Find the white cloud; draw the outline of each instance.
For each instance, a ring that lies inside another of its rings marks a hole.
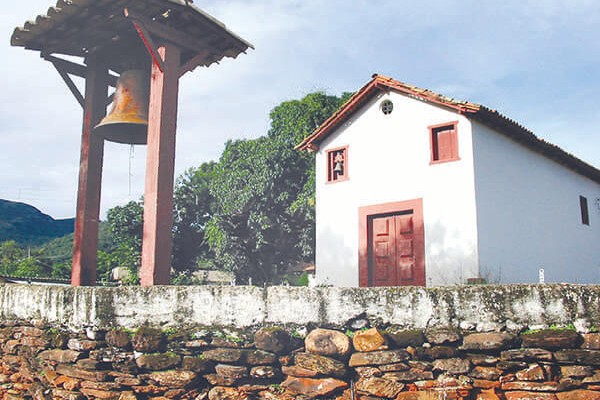
[[[189,167],[218,157],[225,141],[230,138],[259,136],[268,130],[268,112],[281,101],[300,97],[314,90],[326,90],[336,94],[358,89],[376,72],[448,95],[481,103],[497,109],[527,126],[539,135],[558,144],[599,167],[600,117],[594,99],[600,88],[600,43],[597,39],[600,11],[595,1],[535,0],[478,1],[430,0],[415,2],[392,0],[196,0],[195,4],[221,20],[231,29],[257,47],[235,60],[225,60],[219,65],[199,69],[181,79],[176,168],[178,174]],[[51,65],[39,59],[37,53],[9,47],[7,36],[2,46],[4,56],[0,74],[4,77],[0,105],[0,198],[22,199],[57,217],[74,216],[81,121],[81,110]],[[137,146],[132,164],[132,192],[129,196],[129,146],[107,144],[105,154],[102,211],[142,194],[145,163],[144,148]],[[0,15],[1,30],[8,36],[14,27],[44,12],[52,0],[30,0],[15,3]]]

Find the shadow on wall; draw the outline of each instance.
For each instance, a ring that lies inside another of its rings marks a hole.
[[[331,285],[343,287],[349,287],[358,286],[358,256],[356,248],[349,246],[343,236],[328,228],[319,232],[319,244],[317,249],[316,280],[316,285]]]
[[[477,263],[477,255],[475,243],[465,244],[465,240],[457,229],[451,231],[439,221],[425,225],[425,237],[426,265],[426,276],[427,286],[431,286],[461,284],[465,284],[469,278],[480,278]]]

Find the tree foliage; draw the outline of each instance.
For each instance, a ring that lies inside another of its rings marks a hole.
[[[255,139],[229,140],[218,162],[209,162],[187,170],[176,181],[174,192],[173,256],[172,263],[177,283],[190,281],[190,273],[201,267],[224,269],[235,273],[239,281],[246,282],[249,277],[256,283],[277,283],[288,268],[301,262],[312,262],[314,255],[314,195],[315,185],[314,154],[298,151],[293,148],[341,106],[351,94],[346,93],[339,97],[319,92],[310,94],[299,100],[285,101],[270,112],[271,125],[266,135]],[[143,199],[111,208],[107,214],[107,221],[101,224],[98,258],[98,277],[105,281],[114,267],[127,267],[136,278],[140,267],[143,230]],[[73,234],[49,243],[31,258],[14,242],[0,243],[0,271],[33,275],[44,274],[67,279],[70,274]],[[45,251],[50,256],[43,259]]]
[[[274,108],[271,113],[271,127],[267,135],[256,139],[228,141],[216,169],[215,175],[210,187],[216,206],[207,230],[208,240],[215,254],[217,264],[235,273],[242,282],[250,277],[259,282],[271,282],[290,266],[299,262],[312,260],[314,251],[314,162],[313,155],[296,151],[294,147],[304,137],[315,129],[340,106],[348,95],[339,98],[318,92],[308,95],[301,100],[287,101]]]

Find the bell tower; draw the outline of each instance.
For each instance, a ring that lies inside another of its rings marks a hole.
[[[11,38],[11,44],[40,52],[42,58],[51,62],[83,109],[79,182],[71,282],[72,286],[90,286],[96,283],[98,232],[104,140],[127,144],[147,144],[142,261],[140,276],[142,286],[168,284],[171,269],[173,183],[179,78],[199,66],[209,66],[225,57],[235,58],[253,46],[230,31],[221,23],[193,5],[191,0],[58,0],[56,5],[33,21],[15,29]],[[80,93],[71,76],[85,78],[85,93]],[[106,109],[111,102],[113,106],[107,116]],[[82,63],[72,61],[73,57],[82,59]],[[110,87],[117,88],[109,95]]]

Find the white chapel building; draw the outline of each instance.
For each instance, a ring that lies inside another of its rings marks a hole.
[[[543,268],[545,282],[600,283],[600,170],[538,137],[516,122],[485,106],[453,99],[379,75],[374,77],[296,148],[316,152],[316,283],[340,286],[363,286],[438,285],[459,284],[483,278],[492,283],[538,283],[539,270]]]

